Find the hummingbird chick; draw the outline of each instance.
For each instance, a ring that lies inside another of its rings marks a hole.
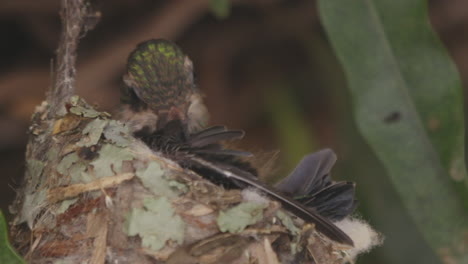
[[[354,184],[345,182],[333,182],[328,174],[336,159],[334,154],[330,149],[306,156],[291,174],[274,188],[263,183],[257,177],[257,171],[243,158],[252,155],[248,152],[223,148],[222,141],[237,139],[244,137],[244,132],[239,130],[229,130],[223,126],[205,127],[208,120],[208,112],[202,101],[202,97],[194,83],[192,63],[175,44],[165,40],[150,40],[140,44],[129,56],[127,68],[124,78],[125,86],[122,93],[122,100],[124,110],[121,115],[121,119],[129,124],[135,136],[141,140],[153,150],[161,153],[179,163],[182,167],[190,169],[213,182],[228,188],[243,188],[252,187],[279,201],[287,210],[306,221],[314,223],[317,230],[331,239],[344,244],[353,245],[353,241],[331,221],[338,221],[353,212],[356,204],[354,197]]]
[[[189,58],[174,44],[166,40],[151,40],[141,43],[130,55],[128,59],[127,70],[123,78],[125,84],[123,88],[121,100],[123,104],[123,111],[121,111],[121,119],[127,122],[133,131],[145,129],[149,132],[153,132],[163,127],[172,120],[180,120],[189,133],[198,131],[205,126],[208,120],[208,112],[203,102],[202,96],[194,83],[193,72],[193,65]]]

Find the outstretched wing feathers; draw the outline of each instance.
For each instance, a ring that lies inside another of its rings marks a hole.
[[[316,192],[330,183],[330,179],[328,176],[336,160],[336,156],[332,150],[328,149],[324,149],[305,156],[299,163],[290,175],[274,186],[284,192],[300,196]]]

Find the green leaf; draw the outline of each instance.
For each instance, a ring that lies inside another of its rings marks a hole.
[[[357,0],[351,1],[319,0],[319,10],[322,22],[338,58],[343,66],[353,98],[355,119],[361,132],[387,170],[404,203],[424,236],[432,247],[440,254],[444,250],[444,256],[449,256],[461,261],[468,256],[468,252],[459,249],[464,242],[463,235],[468,229],[468,211],[462,197],[466,197],[468,183],[464,161],[464,145],[463,100],[460,80],[456,68],[445,50],[431,29],[427,13],[427,3],[423,0]],[[384,207],[381,214],[385,214]]]
[[[210,3],[211,10],[218,19],[224,19],[228,17],[230,12],[230,1],[228,0],[211,0]]]
[[[0,210],[0,263],[17,264],[22,264],[26,263],[22,259],[13,249],[9,243],[8,239],[6,222],[2,212]]]

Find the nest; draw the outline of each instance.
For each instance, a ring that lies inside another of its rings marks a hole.
[[[154,152],[138,139],[134,138],[125,125],[111,117],[108,113],[96,111],[77,96],[73,96],[66,105],[67,111],[63,116],[48,118],[49,105],[45,102],[35,112],[30,130],[30,138],[26,154],[27,168],[24,185],[11,209],[17,214],[12,231],[13,244],[30,263],[50,263],[59,260],[77,263],[342,263],[349,261],[354,249],[330,240],[315,230],[314,225],[302,221],[281,208],[278,202],[270,200],[253,190],[227,190],[180,166],[160,153]]]

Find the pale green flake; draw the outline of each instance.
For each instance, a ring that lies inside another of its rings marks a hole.
[[[28,159],[26,164],[27,172],[27,179],[31,181],[31,187],[34,188],[40,183],[41,176],[45,166],[45,163],[39,160],[35,159]]]
[[[161,167],[158,163],[153,161],[154,162],[150,162],[146,168],[137,170],[135,175],[140,178],[144,186],[155,194],[157,195],[166,196],[171,198],[177,196],[180,192],[178,187],[181,186],[176,186],[164,177],[164,172]]]
[[[33,228],[34,220],[35,220],[37,215],[41,212],[42,208],[46,205],[46,190],[42,190],[30,194],[26,194],[24,200],[19,217],[19,223],[26,221],[28,225],[28,227],[32,229]]]
[[[56,212],[57,214],[61,214],[68,210],[69,207],[78,201],[78,198],[74,198],[72,199],[68,199],[61,202],[59,207]]]
[[[57,149],[55,148],[50,148],[47,152],[46,154],[48,162],[49,161],[56,161],[58,159],[59,155],[59,153]]]
[[[79,102],[80,101],[80,97],[76,95],[73,95],[70,99],[70,103],[72,106],[76,106]]]
[[[142,240],[142,246],[156,251],[162,249],[168,240],[176,241],[178,244],[182,244],[184,240],[185,225],[180,216],[176,214],[169,200],[166,197],[156,198],[157,199],[150,198],[144,199],[144,208],[134,208],[127,217],[126,222],[126,231],[129,236],[139,235]]]
[[[97,144],[98,143],[105,126],[107,125],[109,121],[107,120],[95,119],[86,125],[86,126],[83,130],[81,139],[76,144],[77,146],[84,147],[89,147]]]
[[[128,149],[119,147],[111,144],[104,144],[99,152],[99,157],[91,162],[90,164],[93,165],[94,169],[95,176],[98,178],[111,176],[115,173],[121,173],[122,162],[127,160],[131,160],[134,158],[134,154]]]
[[[60,259],[54,259],[52,263],[55,264],[76,264],[77,262],[76,256],[71,256],[73,257],[64,257]]]
[[[86,173],[88,164],[82,161],[79,161],[70,166],[69,171],[70,178],[71,180],[70,184],[83,183],[87,183],[93,180],[93,179],[87,172]]]
[[[127,147],[131,142],[130,131],[128,127],[120,122],[119,121],[111,120],[104,130],[104,137],[112,143],[120,147]]]
[[[77,105],[70,108],[70,112],[76,115],[77,115],[90,118],[94,118],[98,117],[101,113],[93,109]]]
[[[246,202],[240,204],[225,211],[221,211],[217,219],[217,223],[221,231],[224,232],[237,233],[242,231],[248,226],[254,224],[263,218],[263,211],[267,206],[267,204],[263,204],[252,202]]]
[[[68,175],[68,171],[72,164],[78,161],[79,161],[79,157],[76,152],[72,152],[64,157],[62,159],[59,163],[56,168],[57,172],[58,172],[63,175]]]
[[[184,193],[188,192],[189,189],[188,186],[184,184],[174,180],[171,180],[168,182],[170,187],[176,190],[178,190],[182,193]]]
[[[283,211],[280,210],[276,212],[276,215],[281,222],[291,233],[291,234],[296,235],[300,233],[300,229],[294,225],[294,224],[290,216],[283,212]]]

